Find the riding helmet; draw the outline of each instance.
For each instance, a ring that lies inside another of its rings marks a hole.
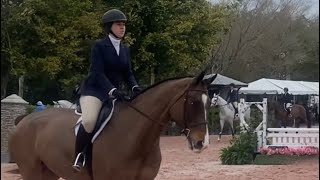
[[[114,33],[112,32],[111,31],[111,27],[114,21],[115,22],[127,22],[127,18],[123,12],[117,9],[112,9],[108,11],[102,16],[102,20],[103,26],[104,28],[107,33]]]

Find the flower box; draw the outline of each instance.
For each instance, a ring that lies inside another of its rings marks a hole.
[[[261,148],[259,151],[259,156],[258,154],[254,162],[254,164],[261,165],[281,165],[292,164],[296,162],[297,161],[316,158],[318,159],[319,157],[319,149],[315,147],[292,148],[283,147],[271,147],[267,148]]]

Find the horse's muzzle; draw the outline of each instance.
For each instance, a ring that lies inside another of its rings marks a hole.
[[[201,153],[205,148],[206,150],[207,146],[204,146],[204,142],[202,141],[195,141],[189,140],[189,146],[192,151],[196,153]]]

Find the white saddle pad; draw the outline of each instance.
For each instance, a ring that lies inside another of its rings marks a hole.
[[[99,135],[106,125],[110,120],[112,116],[114,111],[115,103],[116,99],[115,98],[112,102],[112,108],[110,113],[106,120],[105,120],[98,130],[94,135],[91,141],[93,143],[95,140]],[[75,135],[77,136],[78,131],[81,123],[82,121],[82,116],[80,116],[77,122],[76,121],[75,130]],[[80,114],[76,112],[77,115],[80,115]]]

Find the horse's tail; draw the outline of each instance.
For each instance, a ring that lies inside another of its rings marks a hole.
[[[15,119],[14,124],[16,127],[20,121],[26,116],[29,114],[24,114],[19,116]]]

